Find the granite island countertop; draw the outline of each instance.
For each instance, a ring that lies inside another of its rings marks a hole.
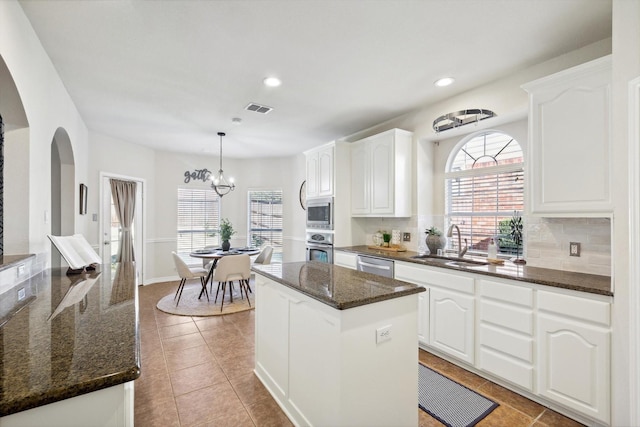
[[[426,291],[423,287],[406,282],[354,270],[334,265],[313,261],[308,262],[295,262],[278,264],[256,265],[252,266],[253,271],[339,310],[343,310],[418,293]]]
[[[137,292],[133,263],[119,264],[111,279],[111,271],[66,275],[66,268],[45,270],[0,295],[0,305],[6,308],[6,322],[0,327],[2,392],[0,396],[0,417],[135,380],[140,374]]]
[[[608,296],[613,296],[611,277],[582,273],[517,265],[509,261],[505,261],[504,265],[479,265],[465,267],[450,265],[437,261],[426,259],[415,259],[419,254],[413,251],[395,252],[384,250],[371,249],[367,246],[360,246],[334,248],[338,250],[387,259],[414,263],[422,265],[444,268],[502,278],[526,282]],[[468,257],[472,260],[477,258]]]

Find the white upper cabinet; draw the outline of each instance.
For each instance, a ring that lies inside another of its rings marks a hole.
[[[307,173],[306,194],[308,198],[334,196],[334,144],[332,143],[309,151],[305,152],[307,168],[306,169]]]
[[[411,217],[411,150],[412,132],[397,129],[393,129],[355,142],[351,144],[351,216],[392,217]]]
[[[529,191],[529,212],[546,216],[563,216],[575,214],[599,214],[612,212],[611,178],[611,57],[607,56],[532,82],[522,86],[529,94],[529,137],[527,166]]]

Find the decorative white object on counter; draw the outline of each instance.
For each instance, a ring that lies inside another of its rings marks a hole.
[[[488,247],[488,253],[487,258],[493,260],[497,259],[497,246],[494,239],[492,238],[491,237]]]
[[[391,243],[397,245],[401,243],[402,239],[400,230],[392,230],[392,234]]]

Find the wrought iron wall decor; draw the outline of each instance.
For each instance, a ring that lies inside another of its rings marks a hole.
[[[468,109],[446,114],[435,119],[433,123],[433,129],[437,132],[439,132],[466,125],[471,123],[475,123],[496,116],[494,112],[484,109]]]
[[[188,183],[192,180],[199,180],[203,182],[209,181],[211,176],[212,172],[205,168],[203,169],[195,170],[191,172],[186,170],[184,173],[184,183]]]

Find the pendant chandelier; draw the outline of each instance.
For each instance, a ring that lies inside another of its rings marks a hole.
[[[235,185],[232,178],[226,179],[223,172],[222,165],[222,137],[226,135],[224,132],[219,132],[217,133],[220,137],[220,153],[219,157],[220,161],[220,166],[217,177],[213,179],[212,187],[219,196],[221,197],[227,194],[235,189]]]

